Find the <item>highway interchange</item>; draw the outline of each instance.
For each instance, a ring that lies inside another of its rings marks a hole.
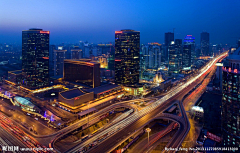
[[[184,84],[183,82],[174,87],[163,97],[149,105],[143,108],[140,108],[133,104],[130,104],[133,102],[142,101],[142,99],[137,99],[120,103],[114,104],[101,110],[100,111],[69,126],[65,128],[51,134],[47,135],[36,135],[32,133],[30,134],[42,144],[46,146],[52,147],[58,152],[62,152],[54,148],[54,144],[59,138],[82,126],[92,120],[93,120],[100,115],[120,107],[126,107],[134,110],[134,113],[122,119],[117,122],[111,124],[101,130],[89,138],[85,141],[81,143],[77,143],[74,147],[63,152],[79,152],[78,151],[89,144],[98,144],[86,152],[99,153],[106,152],[110,152],[125,139],[138,130],[141,129],[155,119],[160,117],[161,118],[169,119],[179,123],[179,128],[173,139],[166,146],[176,148],[180,146],[182,142],[189,130],[190,126],[184,109],[181,102],[185,95],[201,82],[204,78],[210,71],[216,62],[225,57],[227,54],[226,52],[215,58],[209,62],[195,75],[190,78]],[[179,106],[181,110],[182,118],[181,120],[178,116],[170,116],[163,113],[164,111],[176,102],[176,101],[180,101]],[[9,138],[14,137],[3,131],[4,129],[0,128],[0,137],[5,139],[0,141],[2,145],[6,144],[11,145],[6,142]],[[13,138],[11,142],[18,146],[25,147],[18,139]],[[105,139],[99,142],[99,138],[103,138]]]

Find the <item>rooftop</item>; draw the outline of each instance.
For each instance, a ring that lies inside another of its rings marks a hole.
[[[28,30],[37,30],[41,31],[43,29],[35,28],[31,28]]]
[[[232,60],[230,59],[234,60],[240,60],[240,46],[238,49],[231,54],[229,54],[229,57],[226,58]]]
[[[65,63],[81,64],[90,64],[91,65],[100,64],[100,63],[92,61],[91,60],[91,59],[75,60],[77,59],[65,59],[64,62]]]
[[[85,90],[88,92],[94,92],[94,94],[96,94],[104,92],[110,90],[114,88],[119,87],[119,85],[107,84],[109,85],[105,85],[90,89]]]
[[[17,96],[13,98],[19,103],[23,105],[27,106],[31,108],[34,108],[36,106],[33,104],[28,100],[22,97],[19,97]]]
[[[86,94],[80,90],[81,89],[75,88],[74,89],[67,91],[59,93],[63,96],[63,97],[67,99],[70,99]]]

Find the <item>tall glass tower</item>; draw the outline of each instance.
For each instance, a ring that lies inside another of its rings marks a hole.
[[[168,60],[169,58],[168,72],[171,74],[175,73],[179,73],[182,61],[182,50],[181,52],[182,48],[182,40],[180,39],[176,39],[174,43],[174,41],[172,41],[168,48],[168,53],[169,51],[168,56],[169,54]]]
[[[164,55],[163,55],[165,58],[165,60],[169,60],[168,57],[169,57],[168,52],[169,54],[168,49],[170,44],[171,46],[171,42],[174,41],[174,33],[168,32],[169,33],[165,33],[164,41],[165,43],[165,48]]]
[[[187,47],[185,45],[190,45],[190,50],[191,54],[190,55],[191,60],[191,64],[192,66],[194,62],[196,57],[195,50],[195,37],[191,36],[193,35],[188,35],[184,38],[184,46]]]
[[[49,83],[49,31],[44,31],[41,29],[30,29],[28,30],[23,30],[22,33],[22,68],[23,80],[22,84],[30,88],[36,88],[48,85]]]
[[[222,100],[222,122],[223,140],[223,144],[224,146],[233,147],[240,147],[240,48],[237,50],[227,58],[228,62],[228,66],[224,65],[223,69],[222,86],[223,91]]]
[[[207,32],[202,32],[201,35],[201,43],[200,41],[201,45],[201,51],[200,55],[209,56],[213,55],[212,54],[211,52],[210,54],[209,47],[209,33]]]
[[[115,83],[129,86],[139,83],[140,57],[140,33],[139,31],[129,30],[122,30],[120,31],[115,31]]]

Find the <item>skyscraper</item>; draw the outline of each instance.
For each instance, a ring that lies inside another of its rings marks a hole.
[[[200,55],[203,56],[201,55],[206,56],[211,56],[212,54],[211,52],[210,54],[209,45],[209,33],[207,32],[202,32],[201,35],[201,43],[200,41],[201,45],[201,51]]]
[[[222,87],[223,91],[222,100],[222,124],[223,140],[223,144],[224,146],[233,147],[240,147],[240,101],[240,94],[239,96],[240,87],[239,83],[240,79],[240,66],[239,68],[240,62],[240,48],[237,50],[227,58],[229,64],[227,67],[224,63],[223,72],[223,76]]]
[[[54,45],[50,45],[49,52],[49,77],[55,76],[54,75],[54,50],[56,50],[56,46]]]
[[[168,72],[172,74],[173,73],[179,73],[181,65],[182,60],[181,57],[181,56],[182,40],[180,39],[176,39],[174,43],[174,41],[172,41],[168,48],[169,54],[168,53],[169,57],[168,59],[169,63],[168,68]]]
[[[182,68],[182,48],[183,50],[182,45],[182,39],[175,39],[175,46],[176,52],[178,55],[177,59],[178,58],[177,62],[179,67],[179,71],[178,69],[179,72]]]
[[[145,45],[141,47],[143,56],[142,59],[144,64],[143,67],[145,69],[155,69],[157,70],[161,65],[161,44],[154,42],[156,43],[148,43],[148,45]]]
[[[191,70],[191,45],[189,44],[184,44],[183,46],[182,61],[182,70],[184,70],[182,71]]]
[[[120,31],[115,31],[115,82],[116,84],[129,85],[133,85],[139,83],[140,55],[140,33],[139,31],[129,30],[122,30]]]
[[[63,75],[63,70],[64,64],[65,54],[67,50],[57,49],[59,50],[54,50],[54,54],[53,58],[54,62],[54,76],[58,76]]]
[[[30,88],[36,88],[48,85],[49,83],[49,31],[44,31],[41,29],[30,29],[28,30],[23,30],[22,33],[22,68],[23,80],[22,84]]]
[[[195,37],[194,37],[191,35],[187,35],[184,39],[184,45],[190,45],[191,49],[190,47],[191,52],[190,50],[191,54],[190,56],[191,60],[191,64],[192,66],[194,62],[196,57],[195,50]]]
[[[165,33],[165,40],[164,38],[165,42],[165,48],[164,55],[163,55],[165,58],[165,60],[168,60],[168,46],[172,43],[170,42],[174,41],[174,33],[168,32],[169,33]]]

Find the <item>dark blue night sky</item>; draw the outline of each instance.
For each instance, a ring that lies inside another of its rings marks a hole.
[[[210,42],[214,44],[219,43],[235,45],[236,41],[240,36],[240,0],[150,0],[49,0],[0,0],[0,43],[21,43],[21,31],[31,28],[40,28],[50,31],[50,43],[75,43],[81,40],[96,43],[105,43],[114,41],[114,31],[124,29],[133,29],[141,32],[141,43],[154,42],[164,43],[164,33],[173,31],[175,27],[175,38],[179,38],[184,39],[185,35],[190,34],[196,38],[196,43],[200,44],[200,33],[206,31],[210,33]]]

